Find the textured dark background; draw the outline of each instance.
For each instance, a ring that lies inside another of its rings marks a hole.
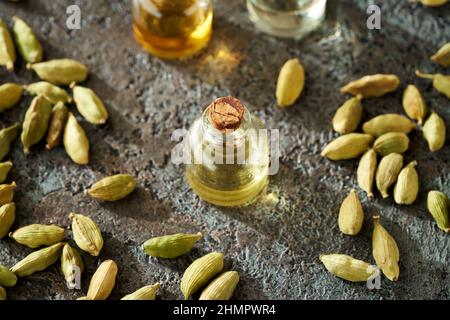
[[[336,224],[339,204],[352,187],[356,187],[355,173],[357,161],[331,162],[318,156],[321,150],[334,136],[330,122],[335,110],[347,98],[339,93],[339,87],[352,79],[371,73],[396,73],[402,78],[402,89],[409,83],[416,83],[422,91],[428,104],[450,122],[449,100],[432,90],[431,82],[416,79],[413,72],[417,67],[428,72],[446,71],[428,60],[429,56],[450,39],[450,6],[434,9],[413,5],[406,1],[329,1],[327,20],[322,29],[301,42],[276,39],[256,31],[247,16],[244,0],[215,1],[214,39],[206,51],[195,59],[185,62],[165,62],[149,56],[132,40],[130,3],[126,1],[32,1],[14,3],[0,1],[0,16],[8,22],[13,15],[19,15],[33,27],[44,45],[46,58],[76,58],[90,66],[90,77],[85,85],[94,89],[105,102],[112,118],[106,126],[96,127],[81,120],[91,142],[91,163],[82,168],[72,163],[61,146],[50,153],[39,144],[26,159],[17,141],[11,156],[14,166],[9,179],[17,182],[17,218],[13,229],[33,223],[54,223],[68,228],[70,211],[86,214],[98,222],[105,238],[105,247],[97,259],[82,253],[86,266],[82,292],[67,290],[58,265],[21,280],[8,293],[10,299],[73,299],[85,295],[89,279],[100,262],[110,258],[117,262],[120,270],[112,298],[116,299],[144,285],[156,282],[162,283],[158,299],[181,299],[179,287],[180,275],[193,259],[213,250],[224,252],[227,268],[239,271],[241,279],[235,294],[238,299],[450,299],[450,238],[438,229],[426,209],[426,191],[439,188],[450,196],[449,146],[434,154],[429,152],[420,132],[411,133],[412,147],[406,154],[406,162],[416,158],[421,179],[421,192],[415,206],[396,206],[391,199],[368,202],[360,190],[367,217],[361,233],[355,237],[342,236]],[[220,209],[204,203],[189,190],[183,175],[183,168],[170,163],[170,135],[175,128],[187,128],[212,99],[230,94],[241,99],[272,128],[281,129],[281,171],[272,179],[268,191],[279,198],[277,204],[266,199],[250,207],[238,209]],[[365,285],[345,282],[330,275],[318,260],[318,254],[340,252],[371,262],[371,215],[381,213],[383,223],[397,241],[401,252],[399,281],[393,284],[383,277],[380,291],[369,291]],[[139,245],[149,237],[171,233],[203,231],[205,237],[190,254],[175,260],[148,259],[142,252]],[[280,110],[274,106],[274,93],[277,74],[285,59],[299,57],[305,66],[307,75],[306,88],[299,102],[292,109]],[[98,203],[81,192],[102,176],[126,171],[139,179],[139,187],[128,199],[112,204]],[[365,119],[387,112],[401,112],[401,90],[381,98],[364,101]],[[4,238],[0,243],[0,264],[11,266],[32,251]],[[382,7],[382,30],[372,32],[366,28],[366,7],[375,2]],[[74,2],[82,9],[82,28],[76,32],[66,29],[66,7]],[[32,82],[38,79],[19,62],[15,75],[6,75],[4,69],[0,70],[0,81]],[[0,115],[1,126],[21,120],[31,99],[27,96],[16,108]]]

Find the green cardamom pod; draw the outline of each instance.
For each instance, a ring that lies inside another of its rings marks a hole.
[[[422,125],[427,112],[427,107],[423,98],[418,88],[414,85],[408,85],[404,92],[403,97],[403,107],[407,115],[411,118],[418,121],[419,124]]]
[[[427,208],[433,217],[437,224],[439,228],[447,233],[450,233],[450,229],[449,206],[449,200],[445,194],[439,191],[434,191],[428,192],[427,203]]]
[[[433,112],[430,116],[426,121],[423,127],[423,133],[424,137],[428,143],[430,151],[434,152],[440,150],[444,146],[446,138],[446,126],[444,120],[437,114]]]
[[[164,258],[175,258],[187,253],[191,251],[192,248],[195,244],[202,236],[200,232],[196,234],[176,234],[157,237],[147,240],[143,245],[143,249],[146,254],[150,256]]]
[[[4,162],[0,163],[0,183],[3,183],[6,179],[8,174],[13,166],[13,163],[10,161],[6,161],[8,162]]]
[[[385,114],[376,117],[364,123],[362,128],[364,133],[369,134],[375,137],[378,137],[386,133],[393,132],[402,132],[408,134],[412,130],[418,126],[406,117],[398,114]]]
[[[398,263],[399,259],[399,250],[396,242],[394,239],[381,224],[379,216],[373,216],[374,223],[374,227],[372,239],[372,253],[377,265],[382,271],[387,278],[392,281],[397,281],[399,276],[399,267]]]
[[[1,286],[0,287],[0,301],[2,300],[6,300],[7,298],[6,290]]]
[[[450,77],[449,75],[437,74],[429,74],[421,73],[420,71],[416,71],[416,75],[421,78],[434,80],[433,81],[433,86],[437,92],[444,94],[448,98],[450,99]]]
[[[431,55],[431,60],[445,67],[446,67],[450,66],[450,42],[443,45],[432,57]],[[446,1],[448,0],[444,0]]]
[[[58,243],[48,247],[44,248],[34,252],[30,254],[11,268],[11,271],[15,273],[17,276],[22,277],[30,275],[38,271],[42,271],[56,262],[60,258],[62,249],[65,243]]]
[[[21,19],[16,16],[12,17],[13,23],[13,33],[18,50],[21,55],[25,61],[30,63],[34,63],[42,61],[43,53],[42,47],[39,41],[35,35],[33,31],[28,24],[27,24]]]
[[[86,216],[80,214],[72,213],[68,216],[72,221],[72,228],[74,240],[80,249],[87,252],[93,256],[98,256],[102,248],[104,243],[102,235],[100,230],[97,224],[93,220]]]
[[[14,182],[10,183],[12,184],[4,184],[0,185],[0,206],[1,206],[12,201],[14,195],[14,191],[16,187],[16,183]]]
[[[40,79],[46,81],[50,82],[56,85],[69,85],[73,82],[79,83],[85,81],[88,75],[88,71],[87,67],[83,64],[75,60],[71,59],[55,59],[44,62],[41,62],[33,64],[28,64],[27,68],[32,70],[36,72]]]
[[[338,222],[339,228],[343,234],[350,235],[357,235],[360,231],[362,227],[364,219],[364,212],[360,201],[356,192],[353,188],[347,197],[346,197],[341,205],[339,213]]]
[[[379,97],[396,90],[400,84],[400,80],[398,76],[394,75],[377,74],[375,75],[371,75],[365,76],[357,80],[353,81],[349,83],[345,86],[340,89],[341,93],[349,93],[355,95],[361,95],[365,98],[375,97]]]
[[[391,153],[397,153],[401,154],[408,150],[410,141],[408,137],[405,133],[399,132],[391,132],[384,134],[377,138],[374,143],[373,148],[376,152],[382,156],[387,155]]]
[[[233,294],[237,285],[239,281],[239,276],[238,272],[234,271],[225,272],[211,282],[202,292],[200,296],[199,300],[229,300]]]
[[[14,223],[15,219],[15,203],[10,202],[12,203],[7,203],[0,206],[0,239],[6,236]]]
[[[279,107],[287,107],[292,106],[295,102],[300,96],[304,88],[305,82],[305,73],[303,65],[300,63],[299,59],[289,59],[283,66],[280,71],[277,82],[276,91],[276,95],[277,103]]]
[[[47,140],[46,149],[50,150],[57,146],[61,143],[62,137],[64,130],[65,125],[67,121],[69,111],[63,102],[59,102],[52,108],[52,115],[47,135]]]
[[[77,250],[69,245],[70,244],[65,244],[62,252],[61,259],[61,269],[67,283],[69,287],[73,287],[76,283],[76,277],[81,275],[84,270],[84,265],[81,256]]]
[[[0,265],[0,285],[6,287],[12,287],[16,285],[17,280],[17,276],[11,271],[7,267]]]
[[[22,143],[24,147],[24,152],[26,155],[29,154],[29,148],[33,145],[37,144],[46,134],[52,112],[52,108],[50,102],[41,96],[36,96],[33,100],[25,115],[21,137]]]
[[[339,133],[344,134],[350,133],[356,131],[361,119],[362,115],[363,109],[361,105],[362,95],[359,95],[355,97],[348,100],[337,110],[332,122],[334,130]]]
[[[332,274],[338,277],[348,281],[355,282],[365,282],[376,273],[376,268],[368,263],[361,260],[355,259],[350,256],[342,254],[329,254],[327,255],[320,255],[319,259],[324,265],[327,270]]]
[[[395,153],[390,154],[385,156],[381,159],[380,163],[376,172],[376,184],[378,189],[382,195],[383,198],[387,198],[389,195],[388,190],[390,186],[394,184],[397,179],[398,175],[403,167],[403,155]]]
[[[143,287],[134,292],[123,297],[121,300],[155,300],[157,291],[160,287],[160,283],[156,283],[156,284]]]
[[[217,274],[222,271],[224,263],[224,258],[222,253],[213,252],[195,260],[185,271],[181,280],[181,290],[185,298],[185,299],[189,299],[190,296],[204,286]]]
[[[406,166],[406,167],[402,169],[397,179],[396,184],[394,188],[394,199],[397,204],[401,204],[410,205],[416,200],[418,194],[419,188],[419,177],[417,172],[415,168],[417,165],[417,161],[413,161]]]
[[[13,107],[18,103],[21,98],[23,90],[23,86],[13,83],[7,83],[0,85],[0,112],[2,112]]]
[[[322,156],[327,158],[331,160],[343,160],[356,158],[362,154],[368,149],[372,146],[373,141],[373,137],[368,134],[354,133],[350,133],[339,137],[328,144],[324,149],[321,154]]]
[[[89,160],[89,147],[90,149],[89,141],[85,133],[85,132],[72,113],[69,112],[68,118],[66,124],[64,131],[63,138],[63,142],[66,152],[72,160],[74,162],[81,165],[88,164]]]
[[[361,158],[358,166],[357,173],[357,180],[359,185],[368,195],[369,199],[373,199],[373,183],[375,179],[375,175],[377,164],[377,157],[376,153],[373,149],[369,149]]]
[[[111,293],[115,285],[116,277],[118,270],[117,264],[112,260],[107,260],[102,263],[98,268],[94,274],[89,285],[87,296],[86,296],[88,300],[106,300]]]
[[[447,0],[410,0],[413,2],[420,2],[422,5],[432,7],[436,7],[444,5],[449,1]]]
[[[49,82],[45,81],[41,81],[24,86],[27,92],[32,95],[38,95],[42,96],[46,99],[52,104],[57,104],[58,102],[67,103],[71,102],[71,98],[67,92],[67,91]]]
[[[9,236],[19,243],[32,248],[37,248],[43,246],[49,246],[62,241],[64,238],[64,229],[55,225],[51,225],[34,224],[20,228],[13,232],[10,232]]]
[[[106,177],[95,183],[91,188],[84,192],[92,197],[100,200],[113,202],[124,198],[132,192],[133,192],[137,184],[136,180],[133,176],[126,174],[120,174],[112,176]]]
[[[14,44],[10,33],[7,26],[0,17],[0,66],[6,66],[6,69],[11,73],[14,69],[14,63],[16,60],[16,54]]]
[[[8,154],[10,150],[11,144],[17,137],[20,129],[21,129],[21,127],[20,123],[17,123],[13,125],[4,129],[0,130],[0,161],[4,159],[4,157]]]
[[[76,104],[78,110],[83,117],[89,122],[93,124],[104,124],[108,118],[108,114],[106,109],[103,103],[93,90],[83,87],[75,85],[76,84],[72,82],[71,87],[73,90],[73,98]]]

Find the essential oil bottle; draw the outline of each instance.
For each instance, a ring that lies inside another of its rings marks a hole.
[[[191,57],[205,47],[211,38],[213,14],[211,0],[133,0],[133,27],[136,40],[148,51],[155,56],[165,59],[181,59]]]
[[[224,97],[216,100],[207,107],[201,118],[196,120],[192,125],[185,140],[190,157],[186,170],[187,181],[195,193],[204,200],[217,206],[241,206],[250,204],[262,193],[268,182],[269,146],[267,130],[260,119],[250,113],[246,107],[237,99],[232,97]]]

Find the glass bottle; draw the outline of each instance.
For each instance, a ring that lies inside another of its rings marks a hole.
[[[260,119],[250,113],[246,107],[242,105],[240,101],[231,97],[224,97],[216,100],[205,110],[201,118],[196,120],[192,125],[185,140],[190,157],[186,170],[187,181],[195,193],[204,200],[217,206],[241,206],[250,204],[258,197],[265,188],[268,182],[269,151],[268,132]],[[243,111],[235,117],[237,109]],[[217,115],[223,119],[217,120]]]
[[[203,49],[208,43],[211,38],[213,14],[211,0],[133,0],[133,27],[136,40],[148,51],[155,56],[165,59],[177,59],[188,58]]]
[[[327,0],[247,0],[247,7],[250,15],[250,19],[254,22],[257,28],[269,34],[280,37],[293,38],[301,38],[319,27],[325,18],[326,4]]]

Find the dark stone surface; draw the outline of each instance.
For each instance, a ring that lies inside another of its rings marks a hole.
[[[49,153],[39,144],[26,159],[17,141],[11,156],[15,164],[9,179],[17,182],[17,218],[14,228],[34,223],[54,223],[68,228],[70,211],[86,214],[98,222],[104,234],[105,246],[98,259],[83,253],[86,268],[82,292],[67,290],[58,265],[21,280],[7,292],[10,299],[73,299],[85,295],[90,277],[100,262],[110,258],[117,262],[120,270],[112,298],[116,299],[144,285],[156,282],[163,284],[157,296],[161,299],[178,299],[182,297],[179,287],[180,276],[192,260],[209,251],[222,251],[226,257],[226,268],[239,271],[241,279],[234,296],[240,299],[450,299],[450,238],[438,229],[426,209],[426,191],[438,188],[450,195],[450,152],[447,139],[446,148],[434,154],[429,152],[420,132],[411,133],[411,149],[406,154],[406,161],[416,159],[421,180],[421,192],[416,204],[408,207],[395,205],[392,198],[369,202],[359,189],[367,217],[362,232],[356,237],[343,236],[336,225],[339,204],[351,188],[357,187],[355,173],[358,161],[330,162],[320,157],[320,150],[335,136],[330,123],[335,110],[347,98],[339,93],[339,87],[350,80],[370,73],[397,73],[402,79],[402,89],[410,82],[418,85],[430,107],[442,115],[450,123],[449,100],[432,90],[430,82],[414,78],[415,68],[431,72],[447,72],[427,59],[441,45],[450,39],[450,5],[435,10],[412,5],[407,1],[329,1],[327,22],[320,31],[301,42],[276,39],[257,32],[249,21],[243,0],[215,1],[215,21],[213,42],[203,54],[187,62],[166,62],[150,57],[132,40],[130,2],[115,0],[93,1],[42,1],[0,2],[0,16],[7,21],[15,14],[25,19],[36,31],[44,45],[46,58],[71,57],[87,63],[90,68],[90,77],[86,84],[103,98],[111,115],[108,125],[99,128],[81,121],[92,143],[90,166],[80,167],[72,163],[61,146]],[[271,127],[281,129],[281,170],[271,181],[269,191],[279,198],[276,204],[265,201],[242,209],[220,209],[202,202],[189,189],[183,176],[183,168],[170,163],[171,133],[176,128],[187,128],[214,98],[229,94],[240,98]],[[369,291],[364,284],[353,284],[339,280],[325,271],[318,259],[320,253],[345,253],[373,263],[371,255],[371,215],[381,213],[382,222],[397,241],[401,252],[399,281],[394,284],[383,277],[380,291]],[[189,255],[175,260],[148,259],[138,246],[149,237],[171,233],[202,231],[206,236]],[[292,109],[278,110],[274,104],[275,79],[280,68],[289,57],[300,57],[306,69],[307,85],[300,100]],[[139,189],[125,200],[112,204],[99,203],[85,196],[82,191],[103,176],[125,171],[139,178]],[[401,101],[402,90],[381,98],[364,101],[364,120],[386,112],[402,112]],[[32,251],[6,238],[0,241],[0,264],[11,266]],[[372,32],[366,28],[366,7],[373,2],[382,3],[382,30]],[[83,19],[81,31],[69,31],[65,25],[67,6],[73,3],[80,5]],[[0,82],[15,80],[25,84],[38,79],[19,62],[15,75],[9,76],[0,69]],[[2,126],[21,120],[30,100],[27,96],[16,108],[1,115],[0,120]]]

